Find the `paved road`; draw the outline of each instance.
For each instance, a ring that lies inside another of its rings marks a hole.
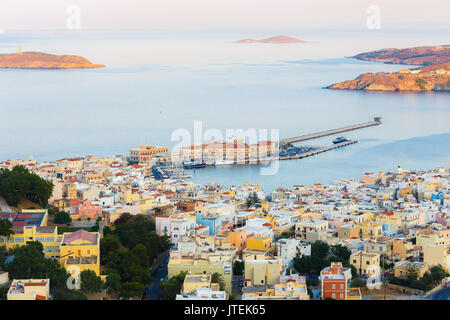
[[[243,277],[241,277],[233,276],[232,281],[232,294],[236,295],[236,300],[241,300],[242,298],[242,288],[239,284],[240,279],[243,279]]]
[[[11,212],[9,206],[8,206],[6,201],[0,196],[0,212]]]
[[[427,300],[450,300],[450,287],[445,287],[433,293],[429,296],[428,295]]]
[[[158,298],[160,291],[161,290],[159,286],[161,278],[166,278],[168,273],[168,268],[167,261],[169,260],[164,260],[160,265],[156,272],[152,275],[153,283],[148,287],[147,288],[147,293],[146,298],[149,300],[158,300]]]

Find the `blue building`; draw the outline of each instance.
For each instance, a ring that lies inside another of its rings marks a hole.
[[[199,225],[203,225],[208,227],[209,229],[209,235],[216,235],[219,230],[221,230],[222,224],[222,217],[220,216],[208,216],[204,215],[201,213],[197,213],[196,216],[196,223]]]

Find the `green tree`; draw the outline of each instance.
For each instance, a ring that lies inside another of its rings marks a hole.
[[[164,280],[159,283],[161,290],[159,295],[161,300],[175,300],[177,294],[179,294],[181,290],[186,274],[185,272],[181,272],[181,273],[173,277],[168,280]]]
[[[317,278],[313,278],[311,279],[307,279],[306,282],[307,286],[310,287],[315,287],[319,285],[319,280]]]
[[[337,257],[341,259],[342,262],[348,262],[351,254],[351,252],[347,247],[340,244],[336,244],[332,246],[331,247],[331,253]]]
[[[360,288],[365,286],[366,285],[366,281],[364,279],[360,278],[355,278],[351,280],[350,287],[353,288],[360,287]]]
[[[316,257],[320,259],[322,259],[326,258],[329,252],[330,248],[328,244],[326,242],[318,240],[311,244],[311,256]]]
[[[145,286],[138,282],[126,282],[122,284],[121,289],[121,296],[127,298],[140,298],[143,294],[145,290]]]
[[[7,294],[9,290],[9,287],[0,287],[0,300],[7,300]]]
[[[412,281],[417,279],[418,277],[418,275],[416,269],[412,268],[408,268],[406,273],[406,277],[408,281],[408,282],[412,282]]]
[[[433,281],[439,281],[443,279],[449,275],[447,273],[440,264],[436,266],[432,266],[430,270]]]
[[[237,300],[237,294],[231,294],[230,293],[228,301],[229,300]]]
[[[14,233],[12,229],[13,225],[12,222],[7,219],[0,219],[0,236],[3,236],[8,237]]]
[[[15,166],[12,170],[4,169],[0,169],[0,192],[5,198],[5,199],[10,206],[17,206],[22,198],[24,197],[39,204],[43,207],[47,206],[50,197],[53,191],[53,183],[42,178],[37,175],[30,172],[23,166]]]
[[[243,275],[244,266],[244,262],[237,260],[236,260],[233,265],[233,274],[236,275]]]
[[[258,197],[256,192],[251,192],[253,193],[250,193],[246,200],[246,205],[248,208],[254,205],[256,205],[260,204],[260,202],[259,197]]]
[[[60,211],[60,212],[55,213],[54,218],[54,223],[57,224],[69,224],[73,221],[72,220],[70,216],[69,213],[68,213],[64,211]]]
[[[4,263],[6,259],[7,252],[6,247],[2,246],[0,246],[0,269],[3,268]]]
[[[110,236],[106,236],[101,239],[100,242],[100,254],[101,264],[104,265],[112,264],[115,269],[118,262],[120,243],[118,239],[110,234]]]
[[[223,275],[219,273],[215,272],[211,274],[211,283],[215,283],[219,284],[219,288],[221,291],[225,290],[225,282],[223,278]]]
[[[95,293],[100,292],[103,288],[103,283],[100,277],[96,275],[95,271],[89,270],[85,270],[80,273],[81,286],[81,290],[85,292],[91,293]]]
[[[120,275],[116,273],[112,273],[112,274],[107,275],[106,279],[106,283],[107,293],[110,294],[119,294],[121,290],[121,282]]]
[[[86,299],[86,296],[78,291],[74,290],[69,290],[67,287],[67,281],[70,275],[61,266],[58,260],[46,258],[43,252],[43,245],[39,242],[31,242],[15,250],[13,261],[6,265],[6,269],[9,273],[11,278],[22,279],[29,279],[33,278],[38,279],[50,279],[50,291],[56,300],[73,300]]]

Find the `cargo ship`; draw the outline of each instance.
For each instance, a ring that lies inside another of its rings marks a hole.
[[[347,141],[349,140],[342,136],[340,137],[339,137],[334,140],[333,141],[334,144],[337,144],[342,143]]]

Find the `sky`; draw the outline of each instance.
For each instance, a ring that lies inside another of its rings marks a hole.
[[[0,0],[0,30],[29,29],[60,29],[67,28],[68,20],[73,22],[75,12],[73,6],[79,9],[79,27],[87,29],[245,29],[357,29],[366,28],[368,18],[375,13],[366,11],[375,5],[379,13],[380,28],[385,29],[450,29],[450,20],[448,16],[450,9],[450,1],[444,0],[272,0],[125,0]]]

